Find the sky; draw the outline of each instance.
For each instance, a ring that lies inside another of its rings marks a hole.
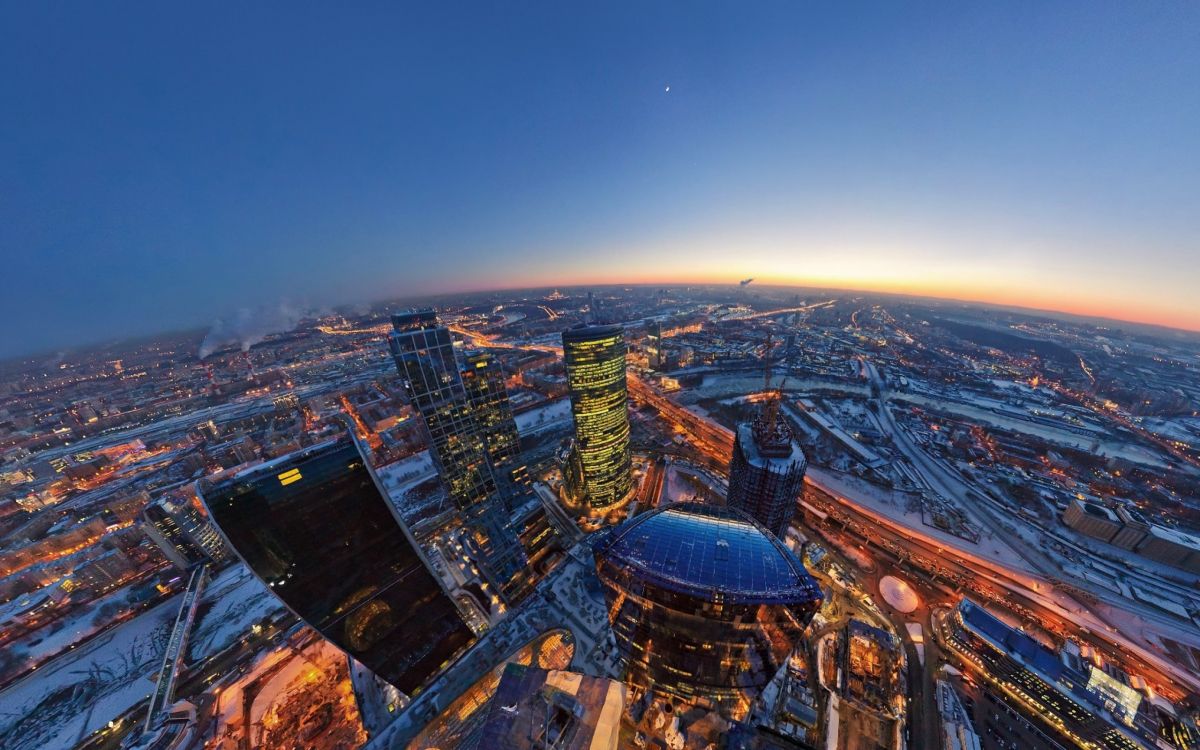
[[[2,357],[197,325],[260,306],[319,306],[463,290],[599,283],[736,281],[740,279],[946,296],[1200,329],[1200,8],[1195,2],[701,3],[69,3],[0,1],[0,229]]]

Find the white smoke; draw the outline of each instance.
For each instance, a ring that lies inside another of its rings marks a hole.
[[[304,316],[304,311],[285,302],[272,306],[262,306],[255,308],[240,308],[232,318],[223,318],[216,321],[200,345],[198,355],[200,359],[204,359],[218,349],[229,345],[239,345],[242,351],[248,351],[250,347],[274,333],[284,333],[294,330]]]

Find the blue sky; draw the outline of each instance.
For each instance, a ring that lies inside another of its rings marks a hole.
[[[736,280],[744,277],[982,299],[1200,328],[1200,84],[1200,4],[1188,3],[761,4],[465,4],[450,8],[380,4],[110,4],[5,2],[0,14],[0,250],[6,272],[0,312],[11,322],[0,348],[7,355],[203,323],[251,305],[353,302],[434,291],[607,281]]]

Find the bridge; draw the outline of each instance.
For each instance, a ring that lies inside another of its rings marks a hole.
[[[367,750],[404,750],[429,722],[488,673],[511,658],[522,647],[548,631],[569,630],[576,645],[570,668],[587,674],[607,676],[615,666],[605,605],[599,583],[595,578],[594,565],[590,549],[584,541],[575,546],[565,560],[538,585],[530,596],[485,634],[464,654],[415,696],[399,716],[368,743]]]
[[[188,636],[194,622],[201,595],[208,578],[208,565],[202,564],[193,568],[165,650],[163,661],[160,667],[155,688],[150,699],[145,727],[147,733],[154,731],[168,716],[168,711],[173,701],[174,691],[179,671],[182,666]]]

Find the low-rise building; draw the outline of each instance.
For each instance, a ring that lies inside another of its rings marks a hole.
[[[1073,499],[1066,508],[1063,518],[1066,525],[1083,534],[1108,542],[1121,530],[1122,522],[1115,512],[1099,504],[1079,499]]]
[[[1151,524],[1144,539],[1138,547],[1137,552],[1149,559],[1200,574],[1200,538],[1178,530]]]

